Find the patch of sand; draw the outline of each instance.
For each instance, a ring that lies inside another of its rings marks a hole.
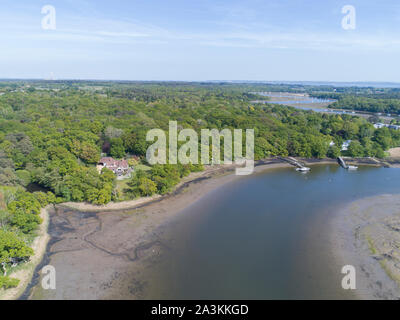
[[[396,147],[398,148],[392,148],[388,150],[388,151],[390,155],[390,157],[393,157],[400,158],[400,147]]]

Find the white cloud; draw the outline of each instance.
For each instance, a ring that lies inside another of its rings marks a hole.
[[[175,30],[133,20],[120,20],[81,16],[67,16],[57,15],[57,30],[40,30],[40,19],[31,19],[23,20],[23,16],[7,18],[2,13],[0,27],[7,31],[0,35],[1,39],[12,39],[13,43],[18,40],[59,41],[85,43],[95,42],[130,44],[140,43],[145,44],[163,44],[167,43],[195,45],[214,47],[282,49],[293,50],[306,50],[329,51],[335,50],[342,51],[356,51],[371,50],[392,51],[396,52],[400,50],[400,42],[395,35],[387,34],[363,34],[358,30],[351,32],[340,29],[334,32],[321,31],[313,32],[302,30],[279,29],[275,26],[260,24],[256,22],[250,24],[237,22],[233,23],[229,20],[220,20],[206,23],[205,32],[193,32],[181,29]],[[241,11],[234,7],[228,14],[229,17],[234,16]],[[249,9],[244,13],[250,17],[254,14],[254,10]],[[218,26],[218,31],[213,30],[212,26]]]

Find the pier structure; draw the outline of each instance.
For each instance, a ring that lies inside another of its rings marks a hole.
[[[345,169],[348,169],[348,165],[347,165],[342,157],[338,157],[337,160],[340,166],[341,166]]]
[[[285,161],[294,166],[298,168],[295,170],[306,172],[306,171],[310,171],[310,168],[307,167],[302,163],[296,159],[292,157],[288,157],[286,158],[282,157],[278,157],[282,160]]]

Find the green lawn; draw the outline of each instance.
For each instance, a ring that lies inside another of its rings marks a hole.
[[[120,201],[131,200],[132,200],[132,195],[128,195],[123,191],[129,187],[128,184],[131,179],[125,179],[123,180],[117,180],[116,183],[116,190],[120,196]],[[151,167],[143,164],[139,164],[134,166],[134,170],[140,170],[147,171],[151,170]]]
[[[140,170],[147,171],[151,170],[151,167],[143,164],[139,164],[135,166],[134,167],[135,170]]]
[[[129,200],[125,195],[124,189],[128,188],[128,183],[130,180],[131,179],[127,179],[123,180],[117,180],[116,185],[116,190],[121,197],[120,201]]]

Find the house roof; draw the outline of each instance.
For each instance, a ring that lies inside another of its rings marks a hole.
[[[129,167],[127,160],[117,160],[117,163],[118,167],[125,168]]]
[[[127,160],[123,159],[124,160],[115,160],[114,158],[110,157],[104,157],[100,159],[99,163],[101,163],[107,167],[112,168],[117,168],[119,167],[124,168],[128,168],[129,166]]]
[[[114,164],[116,160],[111,157],[104,157],[100,159],[99,162],[100,163],[101,163],[108,166],[111,165],[113,165]]]

